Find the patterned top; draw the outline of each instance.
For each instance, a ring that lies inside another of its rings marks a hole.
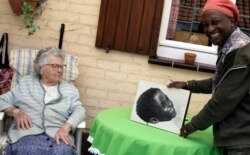
[[[236,49],[240,48],[244,46],[250,42],[250,38],[245,34],[237,27],[236,29],[231,35],[223,46],[218,48],[218,58],[216,64],[216,69],[213,81],[212,91],[213,89],[213,92],[216,86],[219,82],[221,78],[221,76],[220,69],[224,61],[225,56],[232,51]]]
[[[79,94],[76,88],[72,85],[67,82],[62,80],[58,85],[58,89],[60,96],[46,104],[44,103],[45,91],[40,82],[38,78],[34,76],[26,76],[21,79],[20,83],[13,88],[8,92],[0,96],[0,111],[4,110],[9,107],[13,106],[17,107],[29,115],[32,119],[33,124],[32,128],[25,130],[17,130],[16,121],[14,120],[10,128],[8,135],[11,143],[15,143],[21,138],[27,135],[34,135],[44,133],[48,135],[53,138],[60,127],[66,122],[71,124],[73,132],[75,130],[78,124],[82,122],[85,118],[85,109],[79,100]],[[72,135],[71,135],[72,142],[74,139]]]

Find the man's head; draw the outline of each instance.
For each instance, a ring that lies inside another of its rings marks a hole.
[[[175,117],[176,116],[176,112],[174,108],[173,103],[160,89],[156,88],[150,88],[141,94],[137,101],[136,111],[139,117],[146,122],[151,123],[157,123],[161,121],[168,121]]]
[[[216,45],[223,46],[226,41],[231,34],[235,29],[237,23],[239,19],[239,12],[235,4],[232,3],[231,0],[208,0],[204,6],[203,10],[202,11],[202,16],[201,21],[203,25],[204,31],[212,43]]]

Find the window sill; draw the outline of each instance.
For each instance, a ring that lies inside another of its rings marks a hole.
[[[150,56],[148,60],[148,63],[152,64],[156,64],[161,65],[174,67],[179,68],[193,70],[206,72],[210,73],[214,73],[215,71],[215,67],[214,65],[210,65],[201,63],[194,63],[193,65],[187,64],[185,64],[183,60],[178,60],[166,58],[161,57],[157,56]]]

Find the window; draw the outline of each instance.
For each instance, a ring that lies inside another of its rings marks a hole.
[[[205,4],[206,0],[165,0],[159,39],[159,45],[157,50],[156,57],[150,57],[148,62],[159,64],[179,67],[212,72],[214,72],[216,60],[217,60],[217,47],[211,44],[208,39],[203,32],[202,24],[201,26],[200,21],[200,16],[201,10]],[[246,34],[250,33],[250,15],[249,7],[250,2],[243,0],[232,0],[237,6],[240,12],[240,19],[238,25]],[[194,65],[188,65],[184,64],[184,53],[188,51],[191,52],[196,53],[196,59]]]
[[[195,44],[208,46],[208,39],[203,32],[202,24],[200,23],[201,17],[201,10],[205,3],[205,0],[193,0],[183,1],[177,0],[172,2],[171,9],[168,26],[166,39],[169,40],[173,40],[183,42],[191,43]]]
[[[101,4],[96,41],[96,47],[105,48],[107,52],[111,49],[140,54],[150,55],[149,62],[150,63],[179,67],[204,71],[214,72],[216,59],[217,59],[217,47],[212,45],[204,34],[203,29],[200,23],[200,16],[201,10],[207,0],[128,0],[124,1],[120,0],[102,0]],[[250,33],[249,10],[249,1],[245,0],[234,0],[238,7],[241,14],[239,23],[239,27],[246,33]],[[195,64],[191,65],[184,64],[184,54],[186,51],[196,53],[196,57]]]
[[[212,72],[214,72],[216,59],[217,59],[217,47],[210,44],[207,38],[204,34],[200,22],[200,14],[201,10],[205,3],[205,0],[184,0],[186,1],[178,0],[165,0],[161,26],[159,38],[159,45],[157,51],[157,57],[155,57],[157,60],[149,58],[149,63],[155,63],[191,69]],[[194,65],[188,65],[184,63],[184,52],[191,52],[196,53],[196,60]],[[159,59],[160,63],[158,63]]]

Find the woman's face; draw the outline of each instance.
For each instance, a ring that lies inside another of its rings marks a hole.
[[[220,12],[215,10],[206,10],[202,15],[201,21],[204,29],[204,31],[207,36],[214,45],[216,45],[223,46],[226,41],[233,31],[234,31],[235,27],[235,23],[234,18],[231,18]]]
[[[63,60],[59,57],[53,56],[49,56],[47,60],[47,63],[41,67],[40,73],[41,75],[41,82],[42,80],[43,84],[50,85],[56,85],[62,78],[63,73],[63,69],[64,65],[63,64]]]
[[[173,102],[163,93],[157,93],[155,96],[155,100],[158,102],[155,102],[157,107],[156,107],[158,110],[157,116],[160,122],[161,121],[168,121],[172,119],[172,118],[176,116],[176,112],[174,108]]]

